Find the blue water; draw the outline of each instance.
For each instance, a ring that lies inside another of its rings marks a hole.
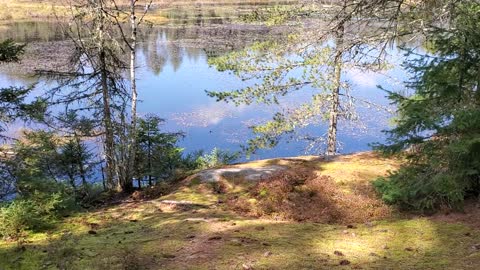
[[[263,105],[239,106],[218,102],[206,95],[205,91],[232,90],[241,88],[249,84],[226,72],[219,72],[207,63],[207,51],[211,51],[211,45],[201,46],[208,34],[186,34],[184,28],[162,28],[152,32],[144,45],[139,51],[138,72],[138,86],[140,100],[139,109],[140,115],[155,114],[166,119],[164,131],[184,131],[186,136],[180,143],[187,153],[200,149],[209,151],[215,147],[236,152],[252,135],[249,125],[267,120],[281,107]],[[359,107],[362,125],[351,125],[340,123],[338,137],[341,144],[340,153],[346,153],[369,150],[369,143],[384,142],[385,136],[381,131],[389,128],[389,120],[392,115],[380,110]],[[377,84],[391,89],[401,87],[391,78],[380,74],[346,71],[346,78],[352,83],[354,95],[363,97],[378,104],[389,105],[384,92],[378,89]],[[291,138],[288,143],[286,139],[274,149],[260,151],[251,157],[253,159],[310,154],[319,154],[319,150],[315,148],[308,150],[308,142],[297,138]],[[18,74],[4,71],[0,76],[0,87],[31,83],[31,78],[27,80]],[[288,106],[306,101],[316,90],[307,88],[283,100],[281,106]],[[300,133],[316,137],[326,134],[326,125],[321,123],[304,129]],[[386,72],[400,81],[405,77],[404,72],[398,67]],[[40,82],[33,95],[41,95],[48,86]],[[15,130],[24,125],[18,123],[10,127],[10,133],[15,135]],[[393,62],[401,53],[392,48]],[[250,36],[249,31],[242,31],[241,35]],[[258,31],[252,34],[258,36]]]
[[[207,55],[201,50],[195,51],[194,56],[188,54],[184,48],[180,48],[181,62],[176,59],[167,61],[161,73],[157,74],[145,64],[140,64],[139,73],[139,85],[141,102],[139,109],[141,113],[154,113],[167,120],[165,128],[170,131],[181,130],[186,133],[186,137],[180,144],[189,151],[203,149],[207,151],[215,147],[235,151],[239,149],[239,145],[244,143],[253,136],[248,127],[251,123],[257,123],[269,119],[280,107],[307,101],[316,90],[306,88],[289,97],[282,99],[284,103],[279,106],[253,105],[247,106],[236,106],[222,102],[217,102],[205,94],[205,90],[233,90],[242,88],[250,84],[226,72],[219,72],[207,64]],[[384,142],[385,136],[381,131],[389,128],[389,121],[391,114],[376,110],[359,107],[363,128],[356,125],[350,126],[345,123],[341,124],[339,130],[340,152],[346,153],[369,150],[369,143]],[[354,95],[365,98],[372,102],[382,105],[388,105],[389,101],[385,97],[385,93],[377,88],[377,84],[388,88],[392,87],[391,79],[379,74],[348,71],[345,76],[353,85]],[[293,139],[288,143],[284,142],[274,149],[261,151],[251,158],[265,158],[281,156],[290,156],[306,154],[318,154],[318,150],[312,149],[308,151],[308,142]],[[303,129],[303,133],[307,133],[313,136],[322,136],[326,131],[326,126],[321,124]],[[402,77],[401,70],[397,68],[387,72],[387,74]],[[139,62],[144,62],[142,53]]]

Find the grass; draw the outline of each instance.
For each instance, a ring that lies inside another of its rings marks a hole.
[[[66,218],[51,231],[40,233],[32,233],[22,243],[0,242],[0,269],[216,269],[477,269],[480,258],[479,249],[471,248],[480,243],[480,230],[461,223],[449,223],[430,218],[395,215],[386,219],[356,224],[330,224],[246,217],[235,213],[223,201],[228,194],[214,192],[215,188],[192,178],[184,181],[171,193],[160,198],[146,201],[127,201],[120,204],[97,209]],[[287,165],[290,171],[303,168],[313,169],[319,174],[334,175],[336,183],[346,190],[353,188],[356,182],[366,183],[398,165],[398,161],[384,159],[369,153],[339,157],[332,161],[325,161],[311,157],[269,160],[237,165],[241,167],[259,167],[275,164]],[[248,197],[248,186],[237,177],[230,188],[238,195]],[[191,201],[184,205],[164,201]]]
[[[63,6],[58,4],[54,4],[54,2],[38,2],[17,0],[13,1],[7,0],[0,0],[0,22],[12,22],[27,21],[44,20],[48,20],[55,19],[56,15],[61,16],[68,10]]]
[[[159,25],[177,21],[181,22],[188,21],[192,22],[201,17],[204,19],[216,19],[230,17],[234,18],[238,15],[240,11],[245,12],[252,9],[254,5],[263,5],[273,2],[270,0],[222,0],[218,1],[202,0],[190,0],[180,1],[162,0],[160,1],[154,1],[154,8],[146,15],[145,20],[155,25]],[[42,1],[24,0],[0,0],[0,23],[27,21],[41,21],[64,17],[70,12],[62,1],[46,0]],[[279,4],[284,4],[295,3],[295,0],[288,0],[275,3]],[[130,1],[115,1],[120,5],[128,5]],[[139,10],[142,11],[141,5],[145,2],[139,1]]]
[[[64,17],[70,12],[68,7],[64,6],[61,2],[49,1],[36,2],[34,1],[20,1],[0,0],[0,22],[6,23],[11,22],[34,21],[49,21]],[[144,18],[153,24],[165,24],[168,20],[166,17],[158,12],[152,12]]]

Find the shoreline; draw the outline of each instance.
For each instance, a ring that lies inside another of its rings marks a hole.
[[[190,16],[192,20],[197,19],[196,12],[204,13],[205,10],[205,15],[209,16],[213,13],[212,19],[219,19],[231,17],[234,14],[240,14],[256,7],[267,6],[271,4],[280,5],[291,5],[299,2],[296,0],[287,0],[279,1],[263,0],[247,1],[231,0],[209,1],[202,0],[200,1],[193,0],[191,1],[154,1],[151,9],[146,15],[145,20],[154,25],[163,25],[179,19],[184,19]],[[69,11],[67,6],[50,1],[33,2],[24,0],[17,1],[0,0],[0,27],[13,22],[46,21],[64,19]],[[119,3],[123,6],[129,3]],[[222,14],[230,16],[221,16]]]

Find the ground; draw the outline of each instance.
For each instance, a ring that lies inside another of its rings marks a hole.
[[[261,201],[263,197],[255,197],[251,191],[262,182],[275,181],[269,178],[276,176],[261,168],[278,168],[282,173],[306,169],[322,179],[331,179],[339,189],[334,194],[347,197],[351,194],[361,194],[370,181],[396,168],[400,161],[381,158],[373,153],[359,153],[328,160],[312,157],[267,160],[224,167],[221,176],[213,180],[202,173],[190,177],[181,182],[167,194],[159,198],[147,199],[138,194],[118,203],[68,217],[47,232],[31,233],[23,243],[0,242],[0,269],[230,269],[477,269],[480,261],[480,223],[471,222],[480,212],[477,208],[468,209],[469,213],[440,214],[430,217],[399,213],[393,208],[388,216],[375,216],[360,223],[349,223],[347,219],[340,219],[336,222],[324,223],[305,220],[301,222],[288,218],[276,218],[272,215],[253,215],[234,211],[229,201],[231,195],[249,197],[251,201]],[[229,184],[224,190],[218,188],[220,181]],[[257,176],[245,179],[253,170]],[[316,209],[304,209],[312,212]]]

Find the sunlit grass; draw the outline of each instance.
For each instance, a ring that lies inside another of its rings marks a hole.
[[[397,218],[350,226],[334,224],[302,223],[243,217],[231,212],[218,203],[224,194],[214,194],[202,183],[195,181],[191,186],[185,183],[175,192],[154,200],[124,203],[74,215],[65,219],[50,231],[30,234],[20,247],[17,243],[0,241],[0,269],[87,269],[124,269],[128,266],[137,269],[242,269],[248,267],[256,269],[476,269],[480,253],[470,247],[480,242],[480,232],[465,225],[439,222],[425,217]],[[329,162],[309,157],[303,163],[293,160],[273,160],[256,162],[254,166],[268,166],[280,163],[294,167],[307,166],[318,169],[318,173],[333,173],[341,168],[347,173],[359,181],[368,176],[376,165],[384,172],[396,163],[368,154],[343,157]],[[188,201],[199,205],[186,209],[167,206],[164,200]],[[243,190],[235,189],[241,196]],[[346,169],[348,165],[356,169]]]
[[[264,0],[249,0],[245,1],[233,0],[218,0],[214,1],[208,0],[184,0],[182,1],[154,1],[153,7],[146,15],[145,20],[151,24],[159,25],[178,20],[192,20],[197,19],[199,15],[202,19],[232,18],[237,17],[240,13],[252,10],[255,6],[269,4],[289,4],[299,2],[295,0],[278,1]],[[61,1],[41,1],[17,0],[13,1],[9,0],[0,0],[0,23],[13,22],[43,20],[49,20],[57,18],[61,18],[69,15],[70,9]],[[121,6],[127,6],[130,1],[116,1]],[[143,7],[139,6],[139,13],[143,12]]]
[[[67,11],[67,8],[61,5],[47,2],[36,2],[18,1],[0,0],[0,22],[9,22],[30,21],[37,20],[54,19],[58,16],[61,17],[65,15]]]

